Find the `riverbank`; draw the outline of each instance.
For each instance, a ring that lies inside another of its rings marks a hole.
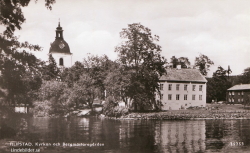
[[[146,119],[166,120],[181,120],[202,119],[250,119],[250,109],[249,107],[245,107],[242,105],[236,105],[216,104],[208,104],[207,107],[203,108],[198,108],[183,110],[173,110],[158,112],[152,112],[144,113],[134,112],[124,116],[118,117],[120,118],[112,117],[106,117],[104,118],[117,119],[143,119],[148,120]]]

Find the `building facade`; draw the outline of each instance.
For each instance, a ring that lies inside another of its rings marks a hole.
[[[161,77],[160,80],[160,94],[155,98],[162,103],[162,110],[174,110],[185,109],[191,107],[205,107],[206,105],[206,85],[207,81],[203,75],[196,69],[180,69],[176,68],[178,69],[167,69],[167,74]]]
[[[68,43],[64,40],[63,35],[63,30],[61,26],[60,25],[60,21],[56,30],[56,35],[55,40],[51,45],[49,52],[55,60],[59,68],[67,67],[71,67],[72,65],[72,52],[71,54],[70,49]]]
[[[239,84],[241,85],[236,85],[232,87],[227,90],[227,103],[230,104],[244,104],[246,102],[250,102],[250,84]]]

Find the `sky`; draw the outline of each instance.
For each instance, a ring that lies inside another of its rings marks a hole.
[[[80,61],[90,53],[96,55],[101,55],[106,54],[109,58],[113,60],[117,59],[117,53],[114,52],[116,46],[123,41],[120,37],[119,33],[130,24],[135,23],[140,23],[151,30],[152,34],[161,37],[158,43],[162,48],[162,55],[170,62],[171,56],[180,57],[188,57],[191,63],[194,64],[195,57],[197,57],[201,54],[207,55],[214,63],[207,76],[211,76],[219,65],[226,69],[230,65],[233,75],[241,74],[245,68],[250,67],[249,53],[250,53],[250,0],[159,0],[73,0],[57,0],[53,6],[51,11],[46,8],[44,0],[39,0],[36,4],[34,0],[27,7],[23,8],[24,15],[27,21],[22,24],[22,29],[15,32],[15,35],[19,36],[19,41],[27,41],[33,44],[37,44],[43,47],[43,51],[34,54],[39,58],[43,60],[48,60],[48,56],[50,45],[55,39],[55,31],[59,21],[64,31],[64,40],[68,43],[73,54],[73,62]],[[4,28],[0,26],[0,33]]]

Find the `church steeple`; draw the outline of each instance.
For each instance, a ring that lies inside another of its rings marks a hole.
[[[55,41],[51,44],[50,53],[53,52],[60,53],[71,54],[70,51],[69,45],[67,43],[64,39],[63,36],[63,30],[61,26],[60,25],[60,20],[58,23],[58,27],[56,29],[56,34]]]
[[[56,39],[63,39],[63,31],[61,26],[60,25],[60,21],[59,19],[58,27],[56,29]]]
[[[52,43],[51,44],[49,52],[50,55],[51,53],[53,57],[57,63],[58,66],[62,68],[65,67],[71,67],[72,65],[72,52],[71,54],[70,49],[68,43],[64,40],[63,35],[63,30],[60,24],[60,20],[59,19],[58,26],[56,29],[56,36],[54,42]]]

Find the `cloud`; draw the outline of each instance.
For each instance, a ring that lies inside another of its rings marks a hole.
[[[79,60],[77,61],[81,61],[83,57],[86,57],[86,54],[89,53],[96,55],[101,55],[105,54],[109,56],[109,58],[113,60],[116,59],[116,54],[114,51],[114,49],[117,43],[117,40],[114,35],[113,37],[108,31],[83,31],[79,33],[79,34],[75,39],[68,41],[70,42],[71,50],[74,55],[74,61]]]

